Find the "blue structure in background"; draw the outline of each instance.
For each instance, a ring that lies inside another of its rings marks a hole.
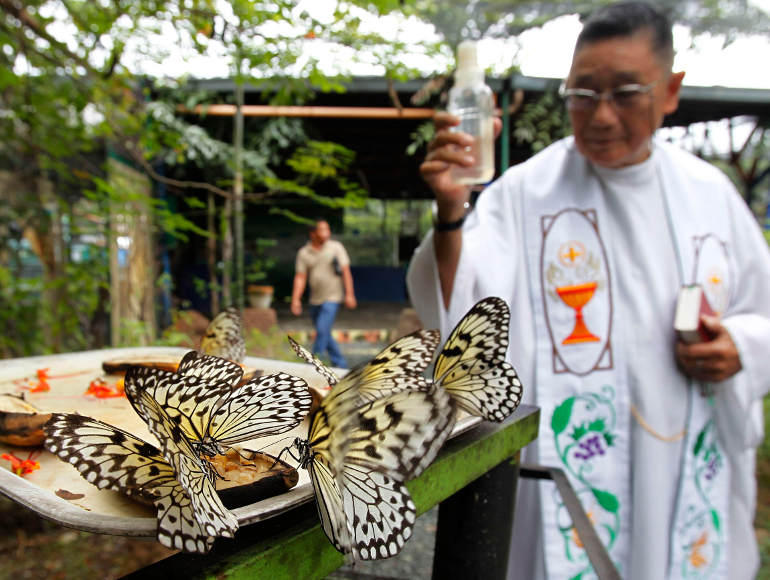
[[[405,269],[401,267],[375,266],[350,266],[354,284],[357,301],[407,302],[407,292],[405,278]]]

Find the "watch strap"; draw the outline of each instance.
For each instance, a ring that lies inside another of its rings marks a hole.
[[[470,212],[470,205],[469,201],[464,203],[465,214],[458,219],[450,222],[441,222],[435,219],[433,225],[435,231],[440,232],[444,232],[453,231],[461,228],[466,219]]]

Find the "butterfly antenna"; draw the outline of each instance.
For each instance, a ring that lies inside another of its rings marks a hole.
[[[284,453],[288,454],[293,460],[298,461],[300,460],[296,457],[295,457],[291,450],[293,445],[289,443],[289,445],[282,448],[275,460],[269,469],[273,469],[277,465]],[[287,440],[294,439],[290,436],[286,436],[279,439],[275,441],[270,444],[271,446]],[[260,449],[256,450],[250,449],[244,449],[243,452],[260,453],[265,453]],[[242,453],[238,452],[241,457],[245,457]]]
[[[290,457],[297,463],[301,463],[301,458],[293,453],[293,449],[294,445],[292,444],[283,448],[276,459],[276,463],[279,461],[281,456],[285,453]]]
[[[250,459],[244,453],[264,453],[264,448],[254,449],[248,448],[244,448],[240,449],[235,447],[228,447],[228,449],[236,452],[240,457],[246,459]]]
[[[269,446],[271,447],[281,443],[282,442],[288,440],[293,440],[295,436],[285,436],[276,440],[261,448],[257,449],[244,449],[244,451],[255,453],[266,453],[264,450]],[[281,454],[286,450],[286,448],[282,448]]]

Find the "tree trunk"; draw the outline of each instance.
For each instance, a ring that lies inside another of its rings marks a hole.
[[[243,83],[239,75],[235,91],[237,109],[234,121],[234,234],[234,249],[235,284],[234,295],[236,307],[241,311],[244,306],[244,294],[245,288],[244,265],[243,190],[243,178],[242,157],[244,124],[242,107],[244,103],[244,92]]]
[[[206,255],[209,277],[210,308],[213,316],[220,311],[220,305],[219,284],[217,276],[216,262],[217,250],[216,211],[216,205],[213,193],[209,192],[208,197],[207,226],[207,230],[209,234],[206,244]]]
[[[223,264],[222,279],[222,306],[227,307],[232,305],[231,280],[232,273],[233,253],[232,216],[232,200],[228,198],[225,201],[220,224],[222,244],[222,260]],[[212,316],[218,313],[213,311]]]

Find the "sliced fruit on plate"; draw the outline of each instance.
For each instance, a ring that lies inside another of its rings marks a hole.
[[[42,428],[52,414],[42,412],[29,402],[25,401],[22,397],[11,394],[1,394],[0,399],[0,442],[21,447],[33,447],[42,445],[45,435]]]
[[[260,500],[286,492],[297,484],[299,476],[297,470],[287,463],[269,454],[251,451],[241,451],[242,455],[232,449],[224,455],[218,455],[209,459],[222,479],[218,479],[216,483],[217,491],[224,505],[230,509],[253,503]]]
[[[105,373],[110,374],[124,374],[130,366],[141,366],[175,372],[183,355],[170,355],[168,356],[152,356],[154,357],[143,356],[123,357],[106,360],[102,362],[102,368]],[[261,375],[262,371],[254,368],[241,365],[244,372],[241,382],[241,384],[253,378]]]

